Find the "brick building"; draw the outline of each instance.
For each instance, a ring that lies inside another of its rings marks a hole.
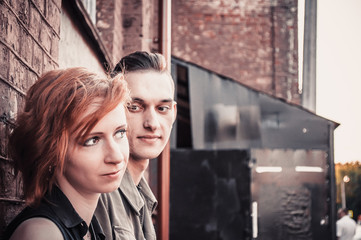
[[[172,55],[201,66],[245,84],[259,90],[264,91],[293,103],[300,103],[300,96],[298,92],[298,66],[297,1],[291,0],[266,1],[262,0],[244,0],[240,1],[230,0],[215,1],[199,0],[179,0],[173,1],[172,12]]]

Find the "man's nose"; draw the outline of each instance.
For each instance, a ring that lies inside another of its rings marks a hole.
[[[143,124],[144,128],[145,128],[149,129],[153,131],[157,129],[160,126],[157,113],[155,109],[150,109],[146,112],[145,117]]]

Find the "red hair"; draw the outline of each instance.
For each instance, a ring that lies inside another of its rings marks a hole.
[[[15,127],[9,139],[9,153],[14,162],[15,171],[22,174],[25,199],[29,205],[38,205],[46,192],[50,190],[55,182],[55,177],[54,173],[56,168],[63,169],[70,135],[77,133],[76,138],[82,138],[91,131],[101,118],[116,107],[120,103],[126,103],[129,99],[129,92],[122,73],[112,78],[95,74],[84,68],[71,68],[63,70],[53,70],[41,76],[38,80],[29,90],[26,96],[25,109],[17,118]],[[103,101],[101,106],[93,113],[82,119],[78,119],[87,110],[90,103],[99,99]]]

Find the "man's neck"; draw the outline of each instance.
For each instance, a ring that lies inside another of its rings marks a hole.
[[[147,168],[149,164],[149,159],[139,160],[134,160],[131,158],[129,158],[129,162],[128,163],[127,168],[129,172],[132,177],[133,181],[136,184],[134,185],[138,185],[140,181],[143,176],[145,171]]]

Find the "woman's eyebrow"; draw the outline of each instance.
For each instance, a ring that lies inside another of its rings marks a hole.
[[[136,97],[132,98],[133,103],[134,102],[138,102],[142,103],[146,102],[142,99],[138,97]],[[171,98],[166,98],[168,99],[164,99],[160,100],[160,102],[165,103],[169,103],[175,101]]]

